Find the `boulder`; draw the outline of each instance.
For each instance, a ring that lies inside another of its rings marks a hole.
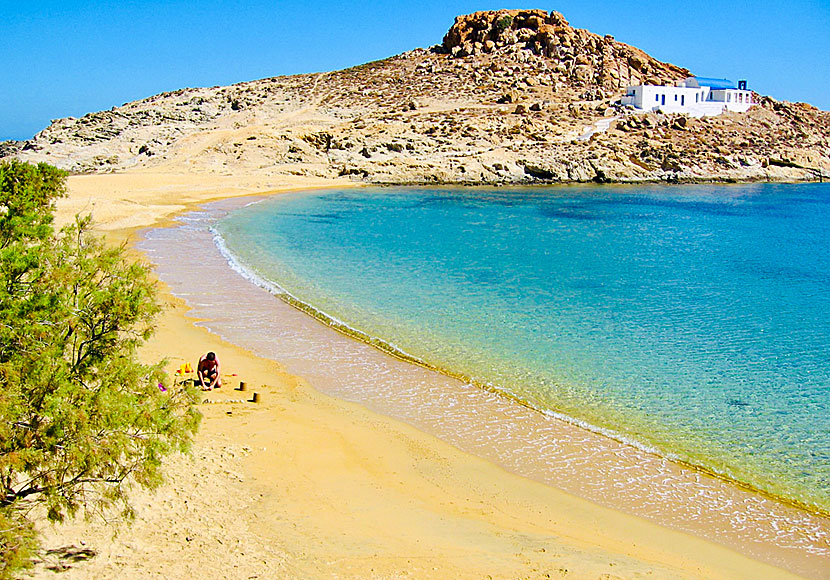
[[[593,68],[589,65],[579,65],[574,68],[573,78],[580,82],[584,83],[588,83],[593,77]]]

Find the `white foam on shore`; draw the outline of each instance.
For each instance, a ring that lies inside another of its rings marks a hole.
[[[661,451],[655,447],[628,436],[619,433],[613,430],[594,425],[587,421],[575,418],[560,412],[549,410],[540,410],[541,413],[551,418],[571,424],[578,427],[603,436],[614,440],[644,452],[660,456],[672,460],[680,460],[679,456]]]
[[[386,352],[413,363],[432,369],[435,367],[408,353],[392,342],[367,333],[346,323],[342,320],[302,300],[278,284],[263,277],[253,269],[244,265],[228,247],[222,235],[213,226],[209,230],[213,235],[213,241],[220,253],[227,261],[229,267],[249,282],[264,289],[270,293],[318,320],[323,323],[353,338],[361,340]]]

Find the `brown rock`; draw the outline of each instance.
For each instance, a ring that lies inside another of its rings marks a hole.
[[[633,54],[628,57],[628,64],[634,69],[638,71],[642,69],[644,62],[637,54]]]
[[[583,83],[587,83],[592,79],[593,75],[593,68],[589,65],[579,65],[574,68],[573,77],[577,80]]]

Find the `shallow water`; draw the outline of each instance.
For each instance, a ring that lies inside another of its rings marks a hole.
[[[830,188],[820,185],[751,185],[629,188],[569,188],[485,191],[427,189],[336,191],[277,197],[233,213],[216,225],[229,251],[245,268],[336,319],[436,367],[453,371],[510,394],[540,410],[563,413],[639,445],[737,479],[765,491],[830,510]]]
[[[208,319],[204,324],[232,341],[284,363],[290,371],[303,375],[317,388],[409,422],[460,447],[520,473],[593,500],[725,543],[751,555],[815,577],[824,577],[830,550],[827,518],[799,510],[729,484],[655,455],[558,421],[472,385],[390,357],[369,346],[336,333],[279,300],[231,270],[213,242],[210,226],[240,204],[239,200],[210,205],[208,211],[189,214],[178,228],[151,231],[142,247],[158,265],[158,274],[194,307],[194,315]],[[310,235],[306,251],[320,242]],[[315,212],[314,220],[333,219]],[[303,251],[302,235],[295,243]],[[441,196],[458,194],[440,191]]]

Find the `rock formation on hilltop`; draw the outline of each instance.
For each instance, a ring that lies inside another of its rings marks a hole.
[[[464,57],[481,53],[494,53],[515,46],[546,57],[550,60],[553,70],[575,85],[594,86],[611,93],[619,92],[629,86],[642,83],[660,85],[687,78],[691,74],[688,70],[656,60],[637,48],[615,41],[612,36],[602,37],[589,31],[572,28],[560,13],[537,10],[504,10],[496,12],[490,11],[457,17],[443,41],[443,48],[455,57]]]
[[[620,96],[630,83],[669,83],[689,76],[689,70],[658,61],[636,48],[571,26],[559,13],[534,10],[504,10],[459,16],[439,47],[421,49],[342,71],[266,79],[224,87],[182,89],[81,117],[57,120],[29,141],[0,143],[0,157],[14,155],[24,160],[46,161],[74,172],[118,171],[133,168],[206,173],[263,175],[298,174],[381,183],[521,183],[571,181],[798,180],[830,176],[830,114],[807,105],[781,102],[765,97],[748,113],[698,119],[675,115],[633,114],[619,105]]]

